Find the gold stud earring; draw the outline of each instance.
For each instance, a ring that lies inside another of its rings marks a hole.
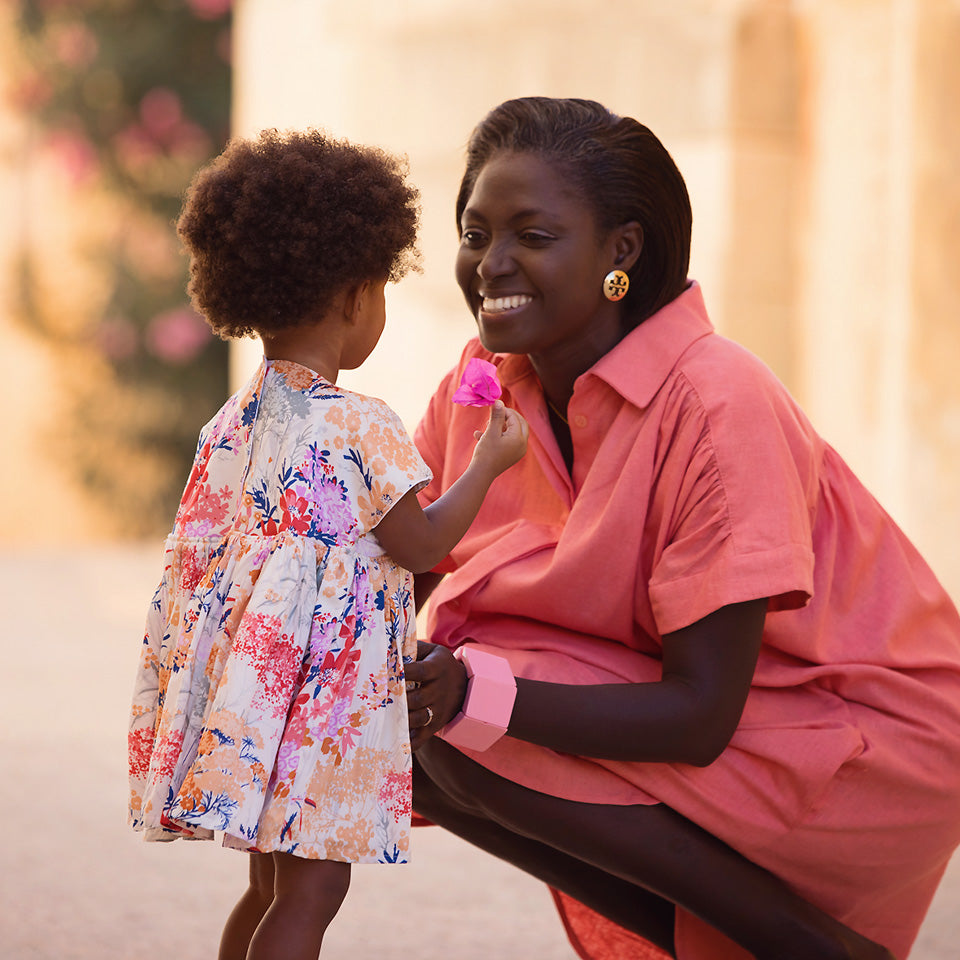
[[[609,272],[605,277],[603,283],[603,292],[605,297],[612,302],[616,302],[622,299],[626,294],[629,288],[629,277],[627,273],[618,269]]]

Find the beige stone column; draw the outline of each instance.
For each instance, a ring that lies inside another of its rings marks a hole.
[[[953,104],[960,92],[960,6],[940,0],[814,0],[797,5],[802,14],[803,89],[801,259],[798,308],[803,347],[799,395],[815,423],[843,454],[926,555],[955,596],[960,590],[960,512],[956,500],[960,462],[960,388],[955,370],[960,355],[956,305],[958,284],[960,129]]]

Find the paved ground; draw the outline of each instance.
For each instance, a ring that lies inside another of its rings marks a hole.
[[[89,548],[81,553],[0,550],[0,603],[4,625],[0,674],[0,822],[4,831],[0,845],[0,956],[6,960],[212,960],[222,921],[244,884],[245,857],[209,844],[145,845],[125,827],[125,723],[143,613],[157,572],[158,548]],[[348,901],[328,934],[325,956],[390,960],[574,960],[544,887],[436,829],[428,828],[414,833],[414,863],[398,868],[357,867]],[[910,960],[954,960],[960,951],[960,860],[955,860]]]

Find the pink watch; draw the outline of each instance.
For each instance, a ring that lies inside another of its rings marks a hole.
[[[466,669],[468,682],[461,712],[436,734],[453,745],[479,751],[487,750],[506,733],[516,697],[516,681],[505,658],[483,651],[470,644],[465,644],[454,650],[454,656],[462,662]]]

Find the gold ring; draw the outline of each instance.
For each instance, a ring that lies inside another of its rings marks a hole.
[[[434,715],[432,709],[429,705],[425,707],[427,712],[428,716],[427,722],[426,722],[425,726],[429,726],[433,719]]]

